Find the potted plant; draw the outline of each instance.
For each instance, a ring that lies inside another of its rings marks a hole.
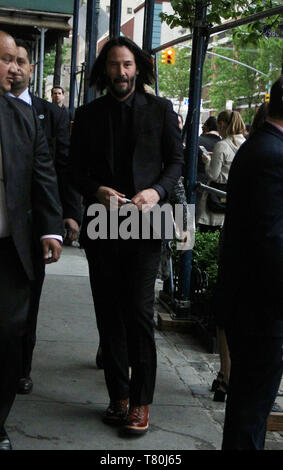
[[[192,312],[196,318],[197,329],[205,341],[210,351],[214,353],[217,349],[216,340],[216,328],[214,316],[212,312],[212,299],[216,285],[218,268],[219,231],[200,233],[197,229],[195,236],[195,244],[193,250],[193,261],[191,279],[191,290]]]

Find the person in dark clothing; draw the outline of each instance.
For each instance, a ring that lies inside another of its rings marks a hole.
[[[73,121],[73,117],[72,113],[70,109],[64,105],[65,96],[65,92],[64,88],[58,85],[55,85],[51,90],[51,96],[52,102],[53,104],[58,106],[68,117],[68,119],[70,124],[70,128],[71,130],[71,125]]]
[[[214,147],[215,143],[219,141],[221,138],[219,134],[217,125],[217,121],[216,117],[212,116],[210,116],[204,123],[202,127],[203,132],[199,137],[199,145],[206,147],[206,149],[210,152],[212,152]]]
[[[30,94],[28,87],[30,78],[33,71],[33,66],[30,62],[29,50],[27,44],[21,40],[16,40],[17,50],[17,59],[18,69],[15,75],[9,96],[20,99],[35,109],[48,143],[49,151],[51,157],[56,171],[60,200],[63,211],[63,218],[66,235],[65,240],[68,239],[72,241],[77,239],[81,220],[81,197],[70,182],[67,172],[67,167],[69,156],[70,139],[69,134],[68,120],[64,114],[59,108],[45,100]],[[40,299],[43,284],[45,275],[45,265],[40,257],[41,247],[39,243],[34,243],[34,248],[36,256],[35,273],[35,280],[33,284],[32,294],[29,314],[28,319],[28,327],[23,338],[23,366],[22,375],[18,387],[18,393],[23,394],[27,394],[31,392],[33,387],[33,382],[31,378],[32,358],[34,349],[36,342],[36,330]],[[36,234],[34,238],[38,238]]]
[[[231,359],[231,369],[226,406],[222,446],[222,450],[264,450],[267,420],[278,391],[282,377],[283,367],[282,349],[283,343],[283,156],[283,75],[272,85],[268,110],[268,116],[261,129],[254,132],[239,149],[232,163],[227,184],[227,207],[224,226],[221,263],[223,294],[223,318]]]
[[[22,338],[25,332],[29,307],[31,283],[34,279],[33,233],[38,234],[38,241],[41,245],[41,257],[45,263],[55,262],[60,258],[63,229],[62,217],[55,172],[52,161],[49,155],[46,140],[33,108],[20,100],[4,96],[10,90],[11,84],[18,69],[16,60],[17,52],[15,41],[6,33],[0,30],[0,164],[0,254],[1,258],[0,269],[0,391],[0,450],[12,450],[11,442],[5,429],[5,423],[15,400],[17,384],[21,374]]]
[[[199,137],[199,147],[202,146],[205,147],[208,152],[213,152],[214,146],[221,138],[218,131],[217,124],[217,119],[211,115],[204,123],[202,127],[203,133]],[[198,154],[197,177],[197,181],[207,185],[208,180],[208,176],[206,174],[205,170],[205,166],[202,159],[202,152],[200,148],[199,149]],[[199,211],[199,205],[202,193],[202,190],[198,189],[196,193],[196,219]]]
[[[144,434],[149,429],[149,405],[153,401],[156,373],[156,353],[153,316],[154,288],[160,260],[161,239],[145,239],[138,234],[138,238],[111,237],[112,226],[107,224],[107,235],[91,240],[89,229],[91,208],[95,202],[106,211],[108,223],[110,216],[110,198],[115,197],[119,210],[129,200],[140,218],[144,204],[153,207],[167,200],[169,194],[181,175],[183,159],[183,151],[177,116],[168,100],[145,93],[144,86],[153,80],[153,64],[150,56],[128,38],[118,37],[110,40],[105,44],[92,69],[91,84],[96,86],[101,93],[106,89],[107,94],[78,109],[76,113],[71,138],[71,170],[76,187],[83,195],[86,205],[80,238],[88,259],[91,285],[103,355],[103,366],[110,402],[102,420],[109,424],[122,424],[124,432],[136,435]],[[129,378],[129,363],[132,371]]]

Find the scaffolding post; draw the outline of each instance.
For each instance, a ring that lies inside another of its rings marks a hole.
[[[86,39],[85,60],[86,68],[85,66],[84,95],[84,104],[88,103],[94,99],[94,89],[89,87],[89,79],[91,71],[94,61],[96,57],[97,37],[97,31],[100,0],[87,0],[87,7],[86,30]]]
[[[143,49],[150,53],[151,53],[152,49],[152,33],[153,29],[154,9],[154,0],[145,0],[144,18],[143,31]]]
[[[76,80],[77,57],[77,48],[78,28],[79,14],[80,0],[74,0],[73,22],[72,41],[71,65],[70,81],[69,108],[73,116],[74,114],[74,110]]]
[[[185,186],[188,204],[195,204],[196,196],[196,181],[197,169],[200,110],[203,66],[208,40],[208,29],[206,21],[206,10],[205,1],[195,0],[196,10],[195,20],[193,28],[190,82],[189,91],[189,104],[188,113],[185,126],[186,130],[185,171]],[[188,250],[181,255],[180,259],[178,287],[178,298],[175,302],[175,313],[174,318],[179,319],[189,318],[191,311],[191,305],[190,296],[192,264],[192,250]]]
[[[45,33],[47,30],[48,29],[40,28],[40,49],[39,68],[39,84],[38,95],[41,99],[43,96],[43,80],[44,64],[44,60],[45,40]]]
[[[33,93],[37,95],[38,93],[38,69],[39,51],[39,35],[36,35],[35,41],[34,60],[34,80],[33,89]]]
[[[158,59],[159,53],[155,53],[155,60],[154,64],[155,72],[155,92],[156,96],[159,96],[160,91],[159,88],[159,70]]]
[[[61,85],[61,77],[62,57],[63,36],[61,33],[57,38],[56,45],[56,49],[55,64],[54,71],[53,86],[60,85]]]
[[[117,37],[120,36],[121,20],[121,9],[122,1],[120,0],[111,0],[110,4],[110,8],[109,29],[109,38]]]

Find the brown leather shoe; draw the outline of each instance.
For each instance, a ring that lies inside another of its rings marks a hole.
[[[103,422],[107,424],[119,424],[123,423],[127,416],[128,410],[129,402],[128,398],[123,400],[119,400],[115,401],[111,400],[110,403],[103,416]]]
[[[128,434],[132,434],[139,435],[143,434],[147,432],[149,427],[149,407],[145,405],[141,406],[131,406],[130,410],[125,423],[123,427],[124,432]]]

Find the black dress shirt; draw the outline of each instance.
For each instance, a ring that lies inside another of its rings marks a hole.
[[[132,171],[133,144],[132,137],[132,124],[133,120],[132,105],[134,98],[134,92],[124,101],[118,101],[109,94],[109,102],[111,113],[111,121],[113,140],[112,138],[113,146],[112,150],[113,154],[114,184],[114,188],[127,196],[130,200],[135,194]]]
[[[113,150],[114,188],[125,195],[130,200],[136,193],[133,180],[132,166],[132,162],[134,147],[132,127],[133,119],[133,110],[135,99],[135,92],[133,92],[127,99],[121,102],[108,93],[108,103],[110,108],[111,118]],[[161,185],[155,184],[151,187],[158,192],[161,200],[165,199],[167,194],[164,188]]]

